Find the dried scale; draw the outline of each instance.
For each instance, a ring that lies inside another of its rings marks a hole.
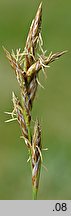
[[[53,54],[52,52],[47,56],[46,56],[44,51],[43,50],[43,43],[41,35],[41,31],[42,11],[42,4],[41,2],[38,9],[34,20],[33,20],[29,31],[24,50],[21,53],[21,49],[17,49],[15,54],[13,50],[12,51],[11,55],[3,46],[3,48],[12,68],[14,69],[16,76],[18,82],[20,87],[21,100],[20,100],[16,97],[14,93],[12,95],[13,104],[14,108],[13,112],[11,113],[12,119],[13,121],[15,119],[14,115],[16,116],[17,120],[18,121],[21,128],[22,134],[22,136],[24,139],[29,151],[30,161],[31,159],[32,177],[33,198],[33,199],[37,199],[37,193],[39,185],[40,170],[42,161],[42,153],[41,136],[41,132],[40,125],[38,120],[35,121],[34,132],[32,137],[31,128],[31,111],[33,106],[33,102],[36,94],[38,85],[39,83],[38,78],[38,74],[41,69],[44,70],[51,63],[57,59],[61,56],[66,53],[66,51],[58,52],[57,52]],[[41,51],[41,55],[38,55],[37,47],[39,47],[40,51]]]

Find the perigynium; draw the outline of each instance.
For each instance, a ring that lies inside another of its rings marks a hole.
[[[61,56],[67,52],[65,51],[57,52],[53,54],[51,51],[46,57],[46,53],[43,49],[43,42],[41,34],[41,30],[42,12],[42,4],[41,2],[37,11],[35,18],[32,22],[27,38],[25,47],[23,51],[20,50],[22,49],[17,49],[15,53],[13,49],[11,53],[10,53],[3,47],[4,50],[7,58],[8,58],[9,62],[13,69],[14,69],[17,80],[20,87],[20,94],[21,96],[20,101],[13,91],[12,95],[12,99],[14,108],[13,109],[12,113],[7,113],[11,115],[12,119],[5,121],[7,122],[15,120],[17,120],[20,126],[22,133],[22,138],[23,138],[27,148],[29,152],[29,159],[31,163],[32,179],[32,183],[33,199],[37,199],[37,195],[39,184],[39,180],[41,167],[42,161],[42,154],[41,133],[41,129],[39,121],[37,119],[35,120],[34,131],[32,135],[31,126],[31,113],[33,105],[33,103],[36,93],[38,85],[39,84],[41,85],[39,81],[38,74],[41,68],[44,72],[46,67],[48,68],[50,63],[51,63],[56,60]],[[40,53],[42,54],[38,54],[38,50]]]

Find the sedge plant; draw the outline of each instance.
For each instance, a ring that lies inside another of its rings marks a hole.
[[[8,113],[6,114],[11,114],[11,119],[6,121],[7,122],[15,120],[17,120],[20,126],[22,132],[22,136],[21,137],[23,138],[29,153],[29,157],[28,161],[30,161],[31,167],[32,182],[33,200],[37,199],[37,193],[38,191],[40,174],[42,161],[42,152],[41,133],[41,129],[40,124],[38,119],[35,120],[34,128],[32,134],[31,127],[31,122],[32,116],[31,118],[31,113],[33,106],[33,101],[34,101],[37,90],[38,85],[41,85],[39,81],[38,73],[42,70],[45,72],[45,68],[48,68],[50,63],[51,63],[56,60],[65,53],[67,52],[65,51],[53,53],[51,51],[47,56],[46,53],[43,49],[43,42],[41,34],[42,11],[42,3],[40,3],[35,18],[32,22],[28,35],[25,46],[25,47],[21,52],[21,49],[17,49],[14,53],[14,50],[10,53],[3,47],[4,50],[7,58],[8,58],[10,64],[15,72],[15,73],[18,83],[20,87],[20,101],[13,91],[12,95],[13,107],[14,107],[12,113]],[[38,50],[39,52],[41,54],[38,54]]]

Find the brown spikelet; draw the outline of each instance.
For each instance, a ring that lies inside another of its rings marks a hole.
[[[26,88],[24,85],[24,89],[21,89],[21,94],[22,102],[22,106],[24,106],[28,117],[28,121],[30,124],[31,116],[31,112],[33,101],[34,100],[37,88],[37,83],[36,76],[34,76],[34,77],[27,86]]]
[[[35,75],[33,78],[34,79],[32,79],[26,89],[25,87],[23,91],[23,89],[21,89],[22,105],[24,105],[29,119],[29,123],[31,119],[31,112],[33,101],[34,100],[37,89],[37,84],[38,86],[37,80]]]
[[[25,138],[28,139],[28,132],[27,127],[24,116],[24,112],[21,105],[19,101],[16,97],[14,93],[13,94],[13,100],[14,108],[17,118],[18,121],[22,130],[22,133],[24,137],[25,140]]]
[[[34,190],[36,190],[34,189],[38,190],[39,180],[40,171],[41,163],[41,152],[42,148],[41,143],[41,131],[40,126],[38,120],[35,122],[34,131],[34,133],[32,141],[32,182]]]
[[[29,101],[29,96],[27,91],[29,90],[26,88],[25,87],[23,91],[23,88],[21,91],[22,105],[22,106],[26,108],[25,109],[28,119],[29,124],[30,123],[31,117],[31,111],[30,113],[31,109],[31,103]]]
[[[21,88],[22,87],[23,88],[26,81],[26,75],[19,63],[17,63],[15,58],[4,48],[3,48],[7,58],[8,58],[9,61],[11,66],[14,70],[19,84]]]
[[[34,100],[37,89],[37,85],[39,85],[37,83],[36,76],[34,76],[29,85],[28,90],[29,99],[28,102],[29,109],[33,108],[32,107],[33,100]]]
[[[41,23],[42,11],[42,2],[39,6],[39,7],[34,20],[33,21],[31,25],[30,30],[28,34],[28,35],[25,48],[26,54],[25,58],[26,72],[27,70],[31,65],[34,61],[35,51],[35,49],[39,35]]]

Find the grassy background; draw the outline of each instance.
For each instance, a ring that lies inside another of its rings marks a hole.
[[[42,29],[42,33],[44,40],[44,48],[48,50],[48,52],[53,51],[59,51],[68,49],[66,50],[70,51],[64,56],[57,61],[53,63],[47,71],[47,81],[41,71],[40,79],[46,90],[39,88],[32,112],[33,118],[35,121],[36,116],[39,117],[41,123],[42,129],[42,143],[44,147],[48,147],[49,151],[47,152],[43,152],[44,163],[48,168],[48,172],[45,172],[42,166],[41,173],[40,186],[39,188],[38,199],[71,199],[71,0],[66,1],[58,0],[48,0],[43,0],[43,12]],[[29,0],[0,0],[0,199],[32,199],[31,188],[31,178],[30,163],[27,164],[28,153],[23,141],[19,138],[22,132],[19,129],[19,125],[15,122],[9,123],[7,124],[3,122],[8,118],[4,113],[4,111],[12,111],[12,105],[11,94],[13,90],[19,96],[19,88],[14,74],[6,58],[2,49],[3,44],[9,51],[14,48],[24,47],[26,38],[29,28],[31,22],[34,17],[40,1]]]

